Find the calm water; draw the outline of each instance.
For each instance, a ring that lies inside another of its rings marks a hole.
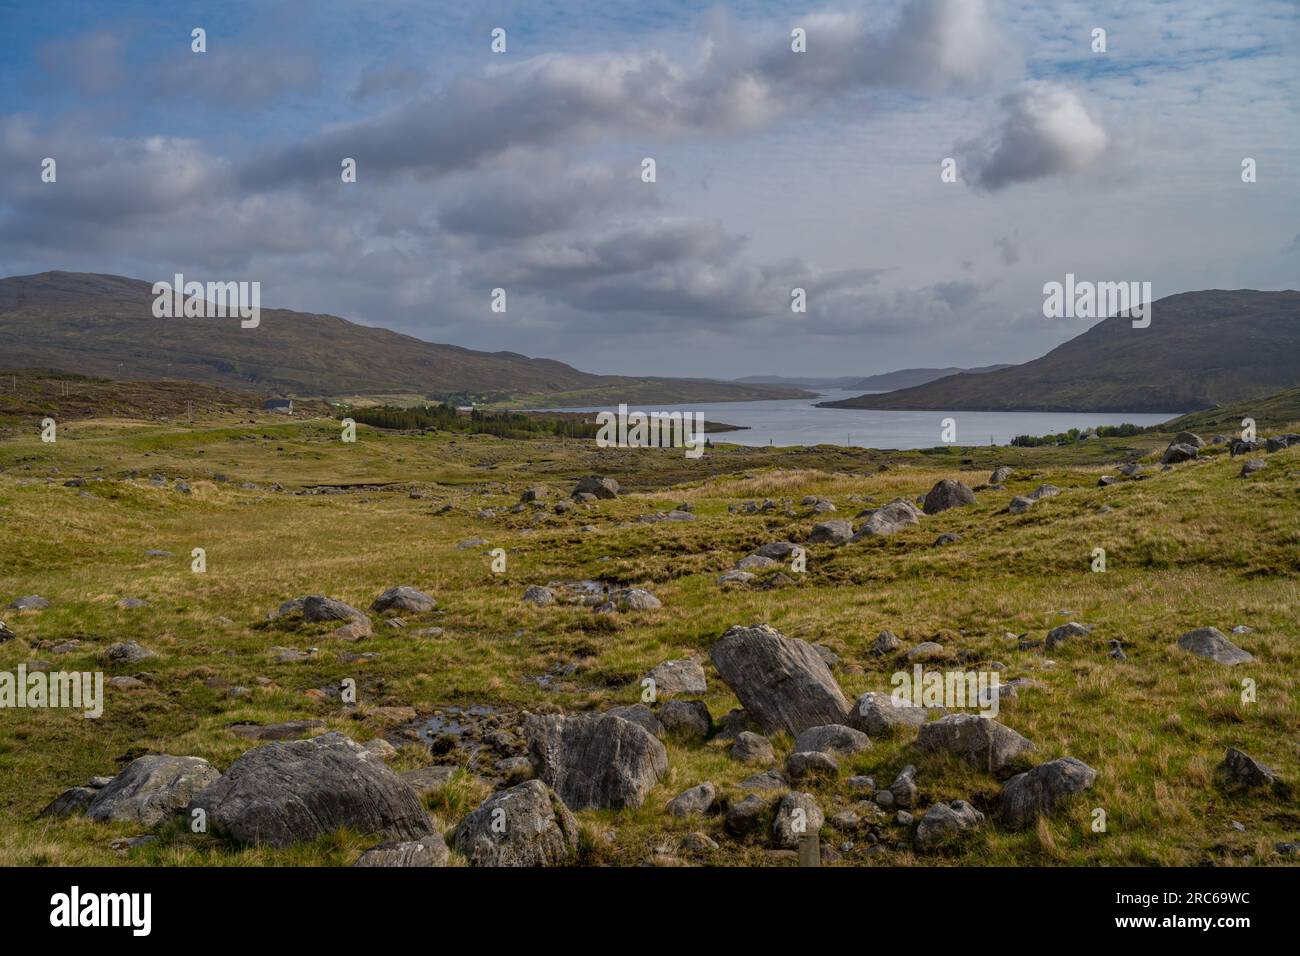
[[[850,391],[826,391],[820,398],[771,401],[704,403],[681,405],[630,406],[628,411],[703,412],[707,420],[748,427],[749,430],[711,434],[712,440],[740,444],[781,446],[831,444],[888,449],[926,448],[941,445],[942,420],[950,416],[957,421],[956,443],[961,445],[1006,444],[1014,437],[1021,434],[1042,435],[1077,428],[1128,423],[1146,426],[1169,420],[1174,414],[1108,414],[1077,412],[985,412],[889,411],[814,407],[815,402],[848,398],[863,393]],[[617,409],[613,407],[597,406],[559,410],[589,412]]]

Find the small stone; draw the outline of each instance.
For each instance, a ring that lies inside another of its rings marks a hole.
[[[732,758],[746,764],[769,763],[775,761],[775,753],[771,743],[767,738],[756,733],[745,731],[739,734],[730,752]]]

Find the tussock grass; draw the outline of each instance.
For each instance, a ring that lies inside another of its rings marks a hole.
[[[515,712],[582,709],[639,700],[638,678],[662,659],[701,655],[729,625],[769,622],[791,636],[828,645],[844,659],[836,674],[847,695],[890,690],[890,674],[909,665],[867,653],[878,631],[890,628],[909,646],[927,639],[1045,685],[1003,702],[1000,719],[1037,743],[1042,760],[1071,754],[1100,771],[1093,791],[1021,834],[990,826],[952,851],[918,860],[898,826],[878,853],[848,852],[845,864],[1154,865],[1276,863],[1271,843],[1300,837],[1300,809],[1273,799],[1225,794],[1212,778],[1226,746],[1238,746],[1296,780],[1300,685],[1295,609],[1300,598],[1300,450],[1277,452],[1252,480],[1237,479],[1240,464],[1218,453],[1143,480],[1096,487],[1108,464],[1157,448],[1159,437],[1092,442],[1078,449],[942,449],[929,454],[836,449],[713,449],[696,463],[669,452],[602,450],[571,442],[390,434],[359,427],[356,445],[339,443],[336,423],[221,420],[192,424],[91,420],[64,425],[54,446],[24,436],[0,445],[0,599],[37,592],[53,603],[39,614],[2,614],[20,637],[0,647],[0,670],[43,659],[60,668],[143,675],[145,690],[107,692],[106,714],[96,722],[66,711],[0,711],[0,865],[343,865],[374,840],[348,833],[282,851],[235,847],[175,830],[123,856],[108,846],[132,828],[35,817],[58,792],[148,752],[198,754],[223,769],[250,745],[227,730],[232,723],[314,718],[361,741],[392,730],[306,692],[355,677],[366,707],[489,704]],[[729,760],[725,744],[668,742],[670,772],[639,811],[583,811],[581,863],[643,864],[699,829],[722,843],[712,863],[772,864],[765,845],[725,837],[720,818],[674,821],[661,807],[680,790],[710,779],[729,802],[754,769]],[[981,488],[997,463],[1018,467],[1004,492],[979,490],[976,505],[933,516],[889,539],[809,548],[808,572],[783,589],[720,590],[714,578],[756,547],[773,540],[803,541],[819,519],[798,503],[806,493],[830,497],[842,519],[898,496],[915,498],[944,476]],[[860,772],[886,786],[906,763],[917,765],[922,808],[937,800],[966,799],[990,813],[1002,781],[895,739],[881,739],[814,791],[828,818],[856,801],[844,781]],[[330,628],[267,621],[268,612],[295,596],[322,592],[362,608],[394,584],[412,584],[438,597],[437,609],[351,645],[331,638]],[[649,588],[664,602],[661,610],[604,617],[578,607],[531,608],[519,600],[527,584],[588,577]],[[576,475],[614,473],[629,494],[569,513],[510,511],[524,487],[540,483],[566,495]],[[1250,625],[1238,641],[1258,659],[1230,670],[1184,654],[1174,643],[1186,629]],[[466,773],[428,800],[440,827],[450,828],[488,792]],[[1020,650],[1008,633],[1038,638],[1067,619],[1094,624],[1094,632],[1052,651]],[[160,655],[139,665],[106,668],[99,655],[117,640],[137,640]],[[1018,517],[1005,512],[1010,498],[1048,482],[1065,490]],[[793,513],[729,514],[733,501],[769,498],[791,501]],[[642,524],[636,518],[689,500],[694,522]],[[707,665],[714,718],[738,704]],[[274,664],[270,647],[319,648],[307,663]],[[191,494],[147,484],[152,473],[187,477]],[[293,495],[315,485],[382,485],[340,494]],[[411,745],[391,761],[404,770],[430,758]],[[65,656],[36,645],[71,638],[84,643]],[[206,548],[208,573],[190,573],[190,550]],[[507,573],[493,574],[489,549],[507,549]],[[573,662],[578,672],[543,685],[537,679]],[[1107,658],[1107,640],[1122,640],[1128,661]],[[1106,549],[1107,573],[1092,573],[1093,548]],[[1255,681],[1257,701],[1242,703],[1242,679]],[[120,610],[120,597],[145,598],[147,608]],[[932,546],[940,532],[961,534],[957,544]],[[250,689],[236,699],[209,679]],[[1105,811],[1106,832],[1092,830],[1095,809]],[[70,476],[105,479],[65,488]],[[853,839],[826,829],[829,844]]]

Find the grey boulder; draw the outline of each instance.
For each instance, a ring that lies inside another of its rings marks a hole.
[[[667,771],[667,753],[662,743],[651,733],[640,726],[613,714],[605,713],[566,717],[557,715],[529,715],[523,724],[528,744],[528,754],[538,778],[556,791],[567,806],[573,809],[596,807],[620,809],[640,807],[651,789]]]
[[[1179,647],[1186,651],[1228,666],[1254,661],[1253,656],[1229,640],[1215,627],[1201,627],[1188,632],[1179,637],[1177,642]]]
[[[809,728],[798,735],[794,743],[794,751],[799,752],[811,751],[849,755],[867,750],[871,747],[871,741],[867,734],[848,726],[840,724],[831,724]]]
[[[449,857],[449,850],[441,834],[435,832],[415,841],[392,841],[377,845],[363,852],[353,864],[354,867],[446,867]]]
[[[97,792],[86,810],[86,815],[94,820],[132,823],[146,827],[152,827],[170,817],[184,812],[192,797],[220,777],[220,773],[204,759],[190,756],[146,755],[135,760]]]
[[[749,627],[733,626],[711,648],[710,657],[718,673],[735,694],[750,717],[766,732],[785,731],[796,735],[809,727],[848,722],[850,706],[821,655],[807,642],[786,637],[770,625],[759,624]]]
[[[1035,745],[1015,731],[991,719],[968,713],[946,715],[938,720],[921,726],[916,744],[923,751],[944,751],[954,754],[978,769],[994,772],[1002,769],[1035,749]]]
[[[346,828],[359,833],[378,833],[396,840],[419,840],[433,831],[427,814],[416,793],[380,760],[351,740],[334,731],[312,739],[263,745],[241,755],[221,777],[193,797],[189,810],[204,809],[210,828],[242,843],[284,847]]]
[[[814,525],[809,538],[810,543],[822,543],[843,544],[849,542],[853,536],[852,522],[845,520],[831,520]]]
[[[703,694],[707,692],[707,683],[703,669],[697,661],[688,659],[666,661],[656,666],[645,677],[654,681],[655,693],[672,694]]]
[[[576,498],[585,494],[591,495],[598,499],[617,499],[620,488],[619,483],[613,478],[589,476],[580,479],[575,486],[570,496]]]
[[[956,800],[951,803],[937,803],[930,807],[916,828],[915,841],[918,850],[931,850],[951,841],[958,839],[965,833],[979,827],[984,821],[984,815],[964,800]]]
[[[913,731],[925,724],[928,718],[928,712],[925,708],[896,703],[888,693],[866,692],[858,698],[851,719],[852,725],[871,736],[886,736]]]
[[[579,828],[576,819],[560,798],[550,787],[538,780],[530,780],[490,796],[455,828],[452,841],[454,848],[473,866],[512,867],[530,867],[560,864],[569,859],[578,848]]]
[[[1002,789],[998,807],[998,819],[1010,829],[1022,829],[1032,824],[1039,816],[1049,814],[1057,804],[1091,787],[1098,772],[1075,758],[1065,757],[1042,764],[1009,779]]]
[[[824,814],[811,794],[799,792],[792,792],[784,795],[780,800],[772,826],[772,841],[774,846],[785,849],[797,849],[803,836],[818,833],[824,824]]]
[[[864,523],[859,527],[852,540],[856,542],[869,537],[891,535],[904,529],[918,524],[918,511],[910,502],[896,501],[885,505],[871,512]]]
[[[712,806],[716,798],[716,789],[712,783],[706,782],[689,789],[680,794],[669,802],[666,808],[673,817],[680,819],[707,813]]]
[[[954,507],[973,505],[976,501],[974,493],[968,486],[961,482],[950,479],[942,479],[934,485],[925,497],[923,509],[927,515],[936,514]]]
[[[370,610],[379,613],[395,610],[417,613],[434,610],[437,602],[433,597],[417,589],[407,586],[397,586],[384,591],[371,605]]]
[[[712,719],[706,703],[699,700],[679,700],[668,700],[660,706],[657,715],[665,731],[669,734],[681,738],[702,740],[708,737],[712,729]]]

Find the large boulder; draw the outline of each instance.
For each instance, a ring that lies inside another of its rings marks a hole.
[[[569,859],[578,848],[579,828],[576,819],[556,793],[540,780],[530,780],[490,796],[455,828],[452,841],[454,848],[473,866],[533,867],[560,864]]]
[[[654,682],[656,694],[705,694],[707,690],[706,678],[702,667],[697,661],[689,659],[667,660],[658,665],[645,676]]]
[[[824,816],[813,795],[801,792],[789,792],[780,799],[772,826],[772,841],[775,847],[786,849],[797,849],[803,836],[818,833],[824,824]]]
[[[667,803],[666,810],[674,817],[680,819],[707,813],[713,805],[717,794],[715,786],[710,782],[705,782],[683,792]]]
[[[1286,792],[1290,790],[1282,782],[1273,769],[1261,763],[1240,749],[1229,746],[1226,751],[1224,760],[1216,770],[1233,789],[1249,790],[1270,787]]]
[[[853,536],[852,522],[845,520],[831,520],[814,525],[809,538],[810,543],[824,543],[841,544],[849,542]]]
[[[850,720],[851,725],[871,736],[887,736],[914,731],[926,723],[929,713],[925,708],[896,703],[889,693],[866,692],[858,698]]]
[[[356,620],[368,620],[367,616],[359,610],[341,601],[322,595],[308,595],[301,599],[301,609],[304,620],[315,623],[337,621],[346,623]]]
[[[991,485],[1000,485],[1010,478],[1015,470],[1008,466],[1000,466],[991,473],[988,483]]]
[[[1075,758],[1065,757],[1042,764],[1011,778],[1004,786],[999,799],[998,816],[1002,823],[1012,829],[1022,829],[1032,824],[1038,816],[1050,813],[1057,804],[1091,787],[1098,772]]]
[[[799,734],[794,743],[794,752],[802,752],[813,751],[849,755],[867,750],[871,747],[871,741],[867,734],[848,726],[836,724],[811,727]]]
[[[765,737],[751,731],[741,731],[737,736],[730,750],[730,756],[737,761],[748,764],[769,764],[775,760],[775,751],[770,741]]]
[[[1179,637],[1177,642],[1179,647],[1186,651],[1228,666],[1254,661],[1253,656],[1232,642],[1215,627],[1201,627],[1188,632]]]
[[[220,773],[204,759],[190,756],[146,755],[135,760],[96,793],[86,810],[86,815],[95,820],[131,823],[146,827],[152,827],[170,817],[184,812],[192,797],[220,777]]]
[[[704,701],[675,699],[664,702],[658,711],[658,716],[666,733],[679,738],[702,740],[708,737],[712,729],[712,719],[707,705]]]
[[[441,834],[434,832],[416,841],[390,841],[371,848],[362,853],[352,866],[365,868],[376,867],[442,867],[448,864],[449,850]]]
[[[613,478],[589,476],[580,479],[575,486],[570,496],[576,498],[584,494],[592,495],[598,499],[617,499],[620,488],[619,483]]]
[[[852,540],[856,542],[868,537],[890,535],[909,527],[918,524],[917,509],[908,501],[894,501],[871,512],[864,523],[859,527]]]
[[[849,722],[850,706],[824,660],[813,646],[801,640],[787,638],[769,624],[759,624],[751,627],[733,626],[711,647],[710,656],[720,676],[734,692],[750,717],[766,732],[785,731],[797,735],[807,728],[827,724],[845,724]]]
[[[431,596],[415,588],[408,586],[396,586],[385,591],[375,599],[369,610],[380,613],[392,610],[416,613],[431,611],[436,607],[436,600]]]
[[[920,728],[917,740],[918,747],[924,751],[944,751],[954,754],[978,769],[996,772],[1036,749],[1034,744],[1015,731],[992,719],[969,713],[947,715]]]
[[[1178,463],[1198,458],[1198,447],[1188,444],[1174,442],[1169,445],[1163,454],[1161,460],[1162,464]]]
[[[926,515],[932,515],[956,507],[976,504],[975,492],[962,482],[950,479],[942,479],[934,485],[925,498],[923,509]]]
[[[613,715],[638,725],[657,738],[662,737],[665,729],[657,714],[645,704],[640,702],[630,705],[621,705],[613,707],[603,713]]]
[[[799,550],[799,546],[790,541],[777,541],[763,545],[754,552],[756,556],[779,562],[785,560]],[[743,570],[754,570],[752,566],[743,567],[736,565]],[[761,565],[756,569],[762,569]]]
[[[612,591],[609,596],[609,604],[619,611],[627,611],[652,610],[660,608],[662,605],[658,598],[648,591],[640,588],[623,588]]]
[[[1050,651],[1071,638],[1078,637],[1086,637],[1091,633],[1092,627],[1072,621],[1052,629],[1046,636],[1046,649]]]
[[[595,808],[639,808],[651,789],[667,771],[667,753],[662,743],[643,727],[610,713],[572,716],[548,715],[529,715],[523,723],[529,754],[536,776],[555,790],[571,809]]]
[[[268,744],[246,752],[217,780],[193,797],[189,808],[205,810],[209,828],[244,843],[283,847],[347,828],[358,833],[377,833],[398,840],[419,840],[433,831],[427,813],[414,791],[378,759],[344,735],[333,732],[312,739]]]
[[[1196,434],[1189,431],[1181,431],[1174,436],[1173,442],[1179,444],[1185,444],[1197,449],[1205,447],[1206,443],[1203,438]]]
[[[951,803],[936,803],[929,808],[917,827],[915,835],[915,842],[918,850],[930,850],[959,839],[967,832],[976,829],[983,824],[985,816],[964,800],[956,800]]]

